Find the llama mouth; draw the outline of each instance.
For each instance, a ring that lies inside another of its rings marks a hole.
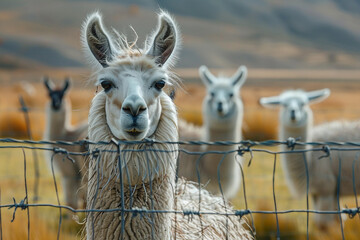
[[[126,131],[128,134],[134,137],[140,136],[139,135],[143,132],[139,131],[138,131],[134,128],[129,131]]]

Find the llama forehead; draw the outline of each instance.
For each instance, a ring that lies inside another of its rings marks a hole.
[[[152,58],[139,52],[139,53],[128,54],[124,55],[120,55],[111,62],[109,63],[109,67],[122,68],[130,68],[140,70],[142,71],[157,68],[159,68],[156,63],[154,58]]]
[[[50,92],[49,93],[50,97],[53,98],[62,98],[65,94],[64,90],[63,92],[62,89],[58,88],[56,89],[55,89]]]
[[[151,66],[147,63],[143,61],[133,62],[123,61],[115,65],[112,65],[107,68],[105,68],[99,73],[98,78],[101,82],[101,79],[110,79],[114,81],[120,85],[124,85],[126,83],[143,82],[145,85],[150,82],[157,79],[163,79],[167,80],[168,76],[165,70],[159,67],[152,65]]]
[[[212,83],[208,90],[210,91],[208,92],[212,92],[216,94],[231,93],[235,94],[236,92],[237,94],[236,88],[229,82],[231,81],[219,81]]]
[[[307,104],[308,102],[308,98],[305,92],[300,90],[295,90],[297,91],[287,91],[282,94],[281,94],[280,98],[281,98],[283,104],[293,103],[294,104]]]

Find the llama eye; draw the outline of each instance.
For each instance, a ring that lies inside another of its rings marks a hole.
[[[233,93],[230,93],[229,96],[231,99],[233,97]]]
[[[215,93],[214,92],[210,92],[211,97],[214,97],[215,95]]]
[[[111,90],[112,87],[113,89],[114,85],[111,81],[105,80],[101,82],[101,85],[105,92],[107,92]]]
[[[165,83],[165,81],[164,80],[160,80],[156,82],[154,86],[156,89],[160,91],[163,87],[164,89]]]

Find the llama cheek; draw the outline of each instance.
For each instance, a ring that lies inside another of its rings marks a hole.
[[[109,111],[109,116],[107,119],[107,120],[110,130],[115,137],[119,138],[123,135],[122,132],[121,116],[120,113],[118,114],[113,113],[116,112],[118,113],[118,111]]]
[[[116,109],[121,110],[122,108],[122,102],[120,100],[116,99],[115,98],[112,102],[115,108],[118,108]]]

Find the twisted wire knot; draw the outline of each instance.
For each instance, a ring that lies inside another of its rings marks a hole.
[[[145,207],[141,208],[135,208],[137,207],[131,209],[132,216],[133,218],[138,216],[138,215],[142,218],[144,213],[146,212],[146,208]]]
[[[183,210],[184,217],[185,216],[189,216],[196,215],[200,216],[200,212],[199,211],[187,210]]]
[[[348,214],[350,219],[354,218],[356,215],[360,213],[360,207],[356,208],[348,209],[350,208],[344,209],[343,208],[343,213]]]
[[[245,148],[241,147],[243,146],[241,145],[239,146],[237,151],[238,155],[242,156],[247,152],[248,152],[250,147],[248,146]]]
[[[13,198],[13,202],[14,202],[13,206],[10,206],[8,209],[14,208],[13,217],[11,221],[12,223],[15,219],[15,214],[17,209],[20,208],[22,209],[20,210],[24,210],[28,208],[28,207],[27,203],[24,202],[27,202],[27,196],[18,203],[16,202],[15,198]]]
[[[57,147],[54,147],[53,150],[54,153],[57,154],[63,154],[67,155],[68,153],[68,151],[66,149]]]
[[[247,215],[252,213],[251,212],[251,211],[247,209],[243,210],[236,210],[235,213],[236,216],[240,216],[241,219],[242,217]]]
[[[93,157],[93,158],[97,159],[100,153],[100,151],[97,147],[95,150],[91,151],[91,153],[90,153]]]
[[[154,139],[149,138],[145,138],[144,141],[147,146],[153,146],[155,142]]]
[[[58,147],[54,147],[53,150],[54,154],[64,154],[68,160],[69,160],[73,163],[75,163],[75,160],[70,156],[68,151],[66,149]]]
[[[330,156],[330,150],[331,150],[329,146],[328,145],[324,145],[322,148],[322,151],[326,154],[324,155],[319,157],[319,159],[325,158]]]
[[[289,137],[286,142],[287,147],[291,149],[291,150],[295,150],[293,149],[295,148],[297,139],[293,138],[294,137]]]

